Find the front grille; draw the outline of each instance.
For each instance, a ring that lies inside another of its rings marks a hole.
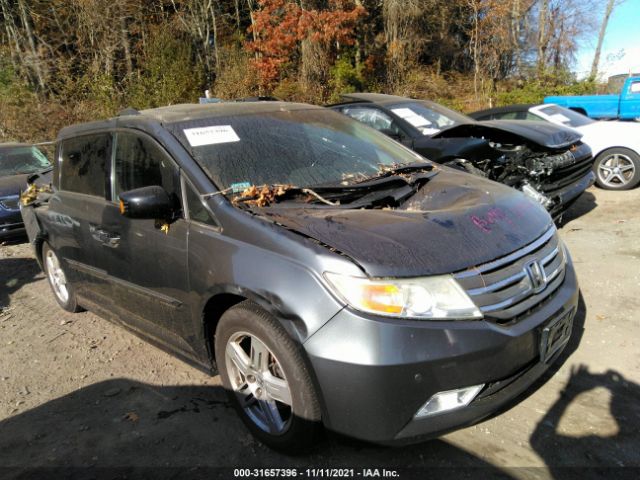
[[[0,205],[3,209],[12,211],[19,210],[19,196],[15,196],[7,197],[0,199]]]
[[[486,319],[502,324],[510,323],[542,303],[562,284],[565,274],[566,257],[555,227],[551,228],[535,241],[518,251],[494,261],[457,273],[455,277],[483,313]]]

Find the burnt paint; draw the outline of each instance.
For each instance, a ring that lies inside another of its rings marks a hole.
[[[274,221],[332,247],[352,258],[372,277],[408,277],[451,273],[490,261],[526,245],[549,228],[552,220],[543,208],[522,194],[499,184],[450,169],[445,169],[433,178],[413,197],[396,209],[381,209],[339,210],[330,208],[288,207],[271,207],[262,209],[261,214]]]

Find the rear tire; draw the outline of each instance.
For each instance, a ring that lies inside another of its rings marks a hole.
[[[216,362],[224,387],[243,422],[253,435],[266,445],[276,450],[292,453],[304,452],[315,443],[320,432],[321,420],[320,406],[310,371],[300,348],[291,338],[275,318],[251,301],[245,301],[234,306],[223,314],[217,326],[214,340]]]
[[[67,282],[67,277],[63,269],[60,261],[55,251],[46,243],[44,242],[42,252],[43,268],[52,291],[57,302],[63,309],[69,312],[76,313],[82,311],[82,308],[78,305],[73,286]]]
[[[601,188],[609,190],[626,190],[634,188],[640,181],[640,155],[634,151],[624,148],[611,148],[600,153],[596,158],[593,168],[596,175],[596,183]]]

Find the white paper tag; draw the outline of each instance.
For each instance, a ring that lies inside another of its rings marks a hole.
[[[185,129],[184,134],[192,147],[224,143],[237,142],[241,140],[230,125],[220,125],[218,126],[213,126],[197,128]]]
[[[403,119],[415,127],[420,127],[428,125],[431,125],[431,122],[430,122],[421,116],[417,115],[411,115],[413,116],[408,116]]]
[[[416,115],[414,111],[409,108],[394,108],[396,109],[392,109],[392,112],[399,116],[399,117],[404,118]]]

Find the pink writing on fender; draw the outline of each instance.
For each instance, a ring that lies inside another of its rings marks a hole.
[[[492,232],[490,226],[500,221],[504,221],[507,223],[512,224],[512,221],[508,217],[506,213],[500,208],[494,207],[489,210],[486,215],[482,216],[482,217],[474,215],[470,217],[473,223],[479,228],[486,233]]]

